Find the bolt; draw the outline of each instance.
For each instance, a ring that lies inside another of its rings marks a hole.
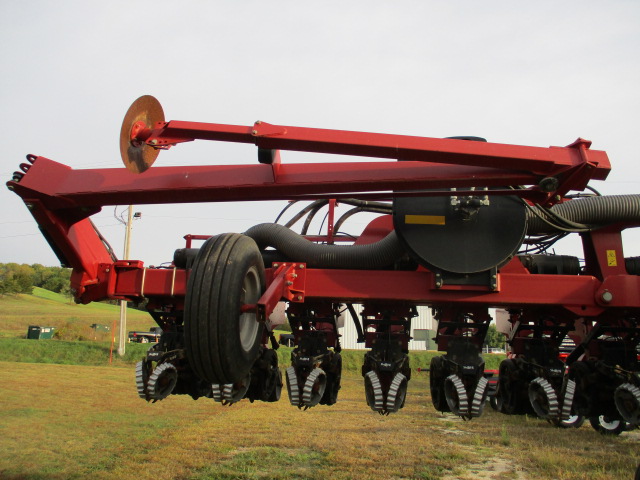
[[[258,131],[254,129],[253,131],[252,129],[252,134],[255,135],[259,134],[258,133]]]
[[[278,268],[279,266],[279,264],[275,263],[273,264],[273,268]]]
[[[611,302],[613,298],[613,294],[607,290],[605,290],[601,295],[601,300],[606,303],[610,303]]]
[[[304,264],[300,264],[299,267],[300,269],[304,269],[305,267],[305,265]]]
[[[259,120],[255,122],[257,126],[258,125],[261,125],[262,122]]]
[[[14,189],[14,186],[10,185],[8,185],[7,188],[11,191],[15,190]]]
[[[435,285],[437,288],[440,288],[442,284],[440,283],[442,282],[436,282]]]
[[[292,281],[288,281],[287,280],[286,285],[289,286],[293,285],[293,282]]]
[[[150,141],[150,144],[153,145],[157,145],[158,141],[159,140],[154,139]]]
[[[300,295],[298,295],[297,298],[298,301],[302,301],[303,297]]]
[[[30,210],[34,208],[34,205],[29,203],[30,204],[26,204],[27,208]]]

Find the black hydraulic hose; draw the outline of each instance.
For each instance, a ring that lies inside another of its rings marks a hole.
[[[352,303],[347,303],[346,305],[354,323],[357,333],[357,338],[356,342],[361,343],[365,342],[365,337],[360,319],[360,318],[355,310]]]
[[[291,227],[299,220],[310,211],[317,207],[319,205],[323,205],[329,202],[323,199],[321,200],[317,200],[308,205],[303,209],[299,212],[291,219],[284,225],[287,227]]]
[[[381,240],[372,244],[347,246],[341,245],[324,245],[311,242],[307,240],[288,228],[278,224],[259,224],[247,230],[244,234],[254,239],[260,248],[273,247],[289,258],[306,263],[309,267],[316,268],[365,269],[378,269],[390,266],[405,253],[394,231]]]
[[[551,207],[552,213],[575,223],[588,225],[594,228],[619,222],[635,224],[640,224],[640,195],[613,195],[609,196],[597,196],[575,199]],[[527,234],[536,235],[557,232],[554,228],[527,210]]]
[[[358,206],[351,209],[344,213],[335,223],[334,227],[334,231],[339,231],[344,222],[353,215],[361,212],[374,213],[387,214],[391,214],[392,211],[385,208],[375,207]]]
[[[303,225],[303,227],[301,230],[301,235],[306,235],[308,232],[308,230],[312,220],[319,210],[321,210],[323,207],[329,203],[327,201],[326,203],[320,204],[313,208],[308,214]]]

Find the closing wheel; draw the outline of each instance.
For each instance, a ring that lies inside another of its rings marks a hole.
[[[155,368],[148,381],[147,390],[149,397],[154,400],[162,400],[172,393],[178,379],[178,374],[175,366],[170,363],[162,363]]]
[[[478,382],[475,390],[471,404],[470,413],[470,417],[481,417],[486,401],[488,381],[486,378],[482,377]]]
[[[401,373],[397,373],[390,385],[386,401],[386,411],[389,413],[393,413],[403,408],[405,402],[408,382],[406,376]]]
[[[590,417],[589,420],[593,428],[600,433],[604,435],[619,435],[626,430],[626,426],[624,421],[620,419],[616,419],[608,417],[604,415],[594,417]]]
[[[528,389],[528,394],[530,402],[537,416],[543,419],[555,418],[558,417],[558,401],[556,392],[548,381],[540,376],[530,382]]]
[[[294,368],[295,367],[291,366],[286,369],[286,381],[289,399],[291,404],[294,406],[300,406],[300,391],[296,373]]]
[[[318,404],[322,398],[326,387],[327,377],[324,371],[320,368],[316,368],[311,371],[306,380],[303,389],[302,402],[305,408],[309,408]]]
[[[445,379],[444,388],[445,398],[452,413],[464,417],[469,416],[469,403],[466,390],[460,378],[456,375],[450,375]]]
[[[633,425],[637,425],[640,424],[640,389],[637,387],[629,383],[625,383],[618,386],[614,393],[614,400],[619,413],[625,421]]]
[[[430,390],[432,402],[436,410],[442,412],[448,412],[450,409],[446,400],[444,392],[444,381],[446,377],[445,364],[445,359],[441,356],[437,356],[432,358],[430,365]]]
[[[373,371],[369,371],[364,375],[365,393],[367,404],[372,410],[382,414],[384,413],[384,396],[378,375]]]
[[[263,293],[265,281],[264,265],[258,247],[251,238],[238,234],[223,234],[207,240],[198,252],[188,281],[185,299],[184,322],[185,349],[190,364],[198,376],[209,383],[228,384],[238,382],[246,377],[258,355],[264,325],[258,321],[254,312],[240,312],[243,305],[255,305]]]
[[[136,363],[136,386],[139,397],[148,401],[150,400],[149,396],[147,392],[147,388],[149,377],[151,373],[152,363],[147,360],[143,360]]]
[[[238,402],[243,399],[249,388],[251,381],[251,376],[249,373],[246,377],[234,383],[226,384],[222,387],[222,401],[221,401],[223,405],[231,405]]]

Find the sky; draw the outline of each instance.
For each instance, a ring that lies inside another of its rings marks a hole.
[[[607,181],[592,184],[604,194],[637,193],[640,189],[640,153],[636,145],[640,123],[640,3],[636,1],[490,1],[270,1],[76,1],[0,0],[0,131],[3,135],[0,173],[6,183],[29,152],[77,168],[122,168],[118,143],[121,122],[130,104],[141,95],[152,94],[163,104],[166,119],[245,125],[261,120],[274,124],[438,137],[472,134],[499,143],[541,146],[566,146],[579,137],[592,140],[594,149],[607,151],[613,167]],[[253,225],[274,220],[285,202],[135,206],[143,217],[133,223],[130,257],[151,266],[172,260],[173,250],[184,246],[183,235],[241,232]],[[2,187],[0,197],[0,262],[59,264],[19,196]],[[155,165],[163,166],[256,163],[255,146],[193,141],[161,153]],[[106,207],[92,219],[121,256],[125,227],[116,219],[127,207]],[[640,237],[636,231],[624,232],[625,256],[640,255]],[[323,161],[321,156],[283,151],[283,162]],[[358,234],[368,219],[349,221],[347,230]],[[569,241],[566,247],[570,252],[577,247]]]

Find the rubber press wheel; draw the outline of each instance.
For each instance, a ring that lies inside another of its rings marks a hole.
[[[189,362],[197,375],[208,382],[223,384],[234,383],[246,377],[258,355],[264,325],[257,321],[255,313],[241,313],[241,306],[256,304],[264,291],[265,279],[264,265],[257,245],[251,238],[238,234],[223,234],[208,239],[199,250],[189,277],[185,299],[184,322],[185,348]]]

